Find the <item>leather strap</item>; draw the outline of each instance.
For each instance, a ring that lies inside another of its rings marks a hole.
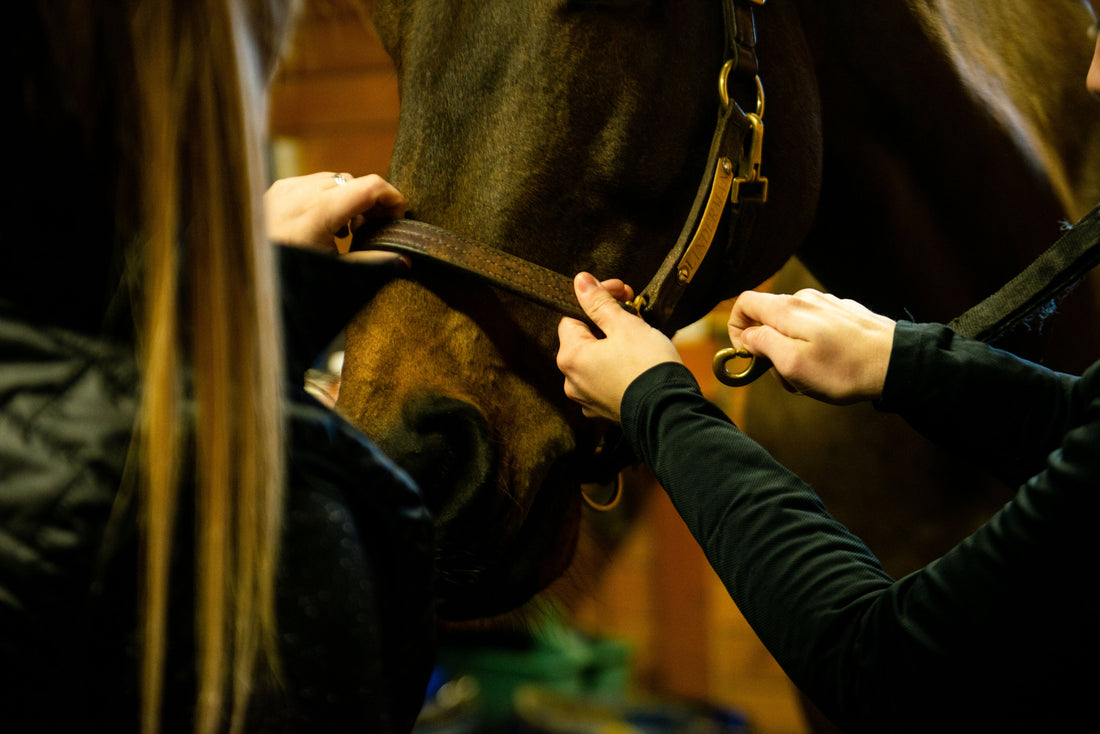
[[[1098,205],[1030,265],[998,291],[950,322],[948,327],[964,336],[990,342],[1007,332],[1066,291],[1091,269],[1100,264],[1100,205]]]
[[[753,6],[757,4],[763,5],[763,1],[736,2],[732,0],[724,0],[723,6],[726,28],[726,44],[731,53],[737,75],[751,80],[759,73],[755,49],[756,39]]]
[[[356,232],[352,241],[351,250],[373,249],[400,252],[428,258],[438,263],[458,270],[571,317],[583,320],[588,320],[575,298],[572,279],[563,275],[502,251],[426,223],[412,220],[382,220],[376,224],[369,223]]]
[[[733,162],[738,169],[738,175],[745,175],[746,143],[753,132],[749,118],[732,98],[720,112],[702,180],[686,223],[674,245],[650,282],[641,292],[638,310],[649,323],[667,332],[673,313],[691,280],[680,277],[679,266],[697,231],[703,227],[712,225],[704,221],[703,215],[711,195],[712,178],[724,159]],[[763,0],[724,0],[723,6],[726,28],[726,40],[730,63],[727,74],[743,84],[757,79],[758,62],[755,50],[756,38],[753,8]],[[726,242],[717,248],[727,253],[736,241],[745,242],[755,221],[755,214],[762,200],[742,203],[735,207],[726,198],[718,222],[713,223],[715,230],[722,219],[727,219]]]
[[[740,160],[742,147],[749,128],[742,113],[734,103],[723,113],[716,130],[708,157],[708,163],[704,180],[698,191],[687,221],[676,242],[649,283],[641,293],[642,305],[639,311],[647,321],[658,328],[665,329],[689,283],[679,278],[678,267],[696,231],[704,224],[702,216],[710,197],[712,182],[711,175],[719,167],[721,158],[736,161]],[[727,237],[732,238],[735,227],[730,221]],[[726,214],[731,207],[727,200],[723,205],[722,215]],[[718,249],[725,250],[729,242]]]

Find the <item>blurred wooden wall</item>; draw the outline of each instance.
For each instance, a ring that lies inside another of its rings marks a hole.
[[[367,17],[350,10],[325,6],[306,12],[292,40],[288,56],[277,74],[271,95],[270,120],[276,177],[326,170],[351,173],[356,176],[386,172],[396,136],[399,106],[395,71]]]
[[[652,486],[645,494],[644,504],[616,553],[596,580],[588,585],[574,615],[575,623],[587,632],[627,639],[636,649],[634,680],[641,691],[682,696],[735,707],[749,715],[755,734],[803,734],[807,730],[789,682],[740,615],[661,489]],[[326,9],[308,12],[293,40],[291,53],[275,79],[270,108],[275,172],[278,177],[323,170],[361,175],[386,172],[396,134],[399,107],[395,73],[367,18],[345,10]],[[710,374],[710,358],[721,343],[727,306],[718,308],[713,317],[677,338],[678,345],[706,391],[733,415],[743,408],[744,393],[721,388]]]

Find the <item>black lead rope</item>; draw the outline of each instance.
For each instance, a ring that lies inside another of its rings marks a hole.
[[[993,342],[1057,298],[1077,282],[1091,269],[1100,263],[1100,204],[1077,224],[1071,227],[1060,239],[1019,274],[998,291],[948,323],[948,327],[961,335],[987,342]]]

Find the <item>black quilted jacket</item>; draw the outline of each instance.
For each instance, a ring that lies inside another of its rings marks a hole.
[[[138,380],[131,348],[85,332],[38,321],[0,295],[0,732],[137,731],[136,656],[137,543],[133,508],[126,493],[124,471],[137,402]],[[253,701],[250,731],[408,731],[422,701],[434,651],[432,527],[415,486],[355,429],[298,388],[292,386],[289,410],[291,428],[288,507],[278,589],[282,681],[264,681]],[[292,250],[285,254],[292,374],[298,375],[358,304],[376,289],[381,276],[367,267],[339,265],[330,259]],[[164,730],[192,732],[192,546],[188,532],[177,537]],[[324,288],[324,319],[310,299],[317,287]],[[190,524],[185,495],[180,527]]]

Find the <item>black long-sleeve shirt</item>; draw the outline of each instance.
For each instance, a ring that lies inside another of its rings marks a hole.
[[[622,404],[622,428],[641,459],[650,465],[741,611],[788,675],[837,724],[849,731],[1091,731],[1100,728],[1095,702],[1100,674],[1096,597],[1098,549],[1095,518],[1100,505],[1100,362],[1079,378],[1062,375],[961,337],[940,326],[899,323],[880,409],[896,410],[928,437],[965,454],[1000,477],[1020,485],[1015,497],[971,536],[925,568],[896,580],[887,575],[867,547],[830,515],[812,489],[778,463],[702,396],[692,375],[680,364],[657,365],[629,387]]]

